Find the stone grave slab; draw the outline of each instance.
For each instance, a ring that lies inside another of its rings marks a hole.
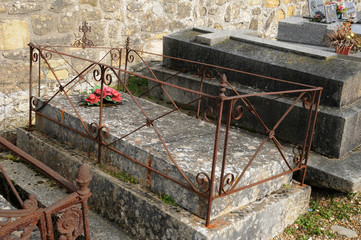
[[[210,172],[214,144],[215,128],[213,124],[197,120],[184,114],[175,112],[154,122],[177,163],[197,187],[196,176],[201,172]],[[186,184],[180,173],[171,162],[162,144],[153,129],[145,127],[139,131],[117,142],[112,146],[141,161],[145,164],[150,164],[158,170]],[[109,127],[111,136],[108,142],[112,142],[121,136],[135,129],[144,124],[146,120],[140,111],[127,95],[123,93],[124,105],[104,108],[104,124]],[[282,177],[219,199],[214,200],[211,216],[215,218],[247,204],[272,192],[277,190],[290,181],[291,175]],[[232,129],[229,140],[226,172],[240,174],[257,148],[263,140],[263,136],[246,133],[238,129]],[[205,217],[207,199],[196,194],[156,174],[151,174],[149,187],[154,191],[172,196],[180,206],[201,217]],[[271,142],[267,142],[249,168],[239,186],[241,186],[270,177],[285,171],[287,167],[277,150]],[[36,125],[38,129],[57,139],[85,152],[94,157],[97,144],[42,117],[38,116]],[[52,102],[42,109],[41,112],[76,129],[82,129],[80,121],[65,99],[56,97]],[[148,176],[146,169],[109,150],[104,152],[105,161],[118,168],[145,182]],[[138,99],[152,120],[170,110],[169,109],[144,100]],[[97,108],[87,107],[80,107],[80,114],[86,124],[98,121]],[[285,153],[288,160],[292,163],[293,156],[292,149],[288,147]],[[223,148],[223,139],[219,145],[219,154]],[[77,97],[73,97],[74,102],[80,101]],[[224,129],[220,135],[224,136]],[[217,172],[221,168],[217,165]]]

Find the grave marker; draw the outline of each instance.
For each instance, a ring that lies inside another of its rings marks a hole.
[[[325,11],[326,23],[330,23],[335,22],[337,21],[337,17],[336,6],[335,4],[331,5],[327,5],[323,8],[325,8]]]
[[[354,3],[352,2],[345,2],[345,6],[347,9],[347,17],[350,18],[351,16],[355,18],[357,17],[356,7]]]
[[[310,0],[308,1],[309,5],[310,17],[312,17],[312,19],[315,15],[320,13],[325,14],[324,9],[323,0]]]

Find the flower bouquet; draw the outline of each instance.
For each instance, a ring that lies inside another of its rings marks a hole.
[[[121,95],[119,92],[112,88],[106,86],[104,87],[103,88],[103,103],[107,104],[108,103],[116,104],[121,102]],[[87,103],[88,106],[98,106],[100,105],[101,95],[101,89],[99,86],[95,86],[92,90],[91,88],[91,93],[85,98],[84,99]]]
[[[338,18],[342,18],[342,14],[345,14],[347,12],[347,8],[345,7],[344,0],[332,0],[334,1],[329,1],[328,5],[334,5],[332,4],[336,5],[336,10]]]

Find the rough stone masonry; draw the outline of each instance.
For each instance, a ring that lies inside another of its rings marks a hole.
[[[195,26],[208,26],[223,29],[234,29],[245,28],[258,30],[259,35],[272,38],[276,37],[277,25],[278,21],[288,16],[308,14],[307,0],[174,0],[157,0],[151,1],[139,0],[10,0],[1,0],[0,7],[0,130],[10,129],[26,123],[28,104],[29,53],[27,45],[30,41],[40,44],[61,45],[70,45],[75,39],[74,33],[79,37],[78,28],[83,21],[87,21],[93,27],[89,37],[97,46],[123,46],[127,35],[132,39],[131,46],[135,48],[158,53],[162,53],[162,37],[170,33]],[[71,72],[64,62],[57,60],[55,69],[59,79],[65,79],[71,77]],[[42,78],[49,81],[54,80],[53,75],[44,73]]]

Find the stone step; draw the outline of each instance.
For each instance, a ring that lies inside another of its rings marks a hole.
[[[21,195],[26,198],[31,194],[35,194],[39,203],[43,206],[47,207],[61,199],[67,195],[67,191],[59,186],[53,181],[23,163],[18,161],[5,160],[0,162]],[[89,212],[89,222],[91,237],[91,239],[98,240],[103,239],[126,240],[135,239],[128,233],[122,231],[120,227],[102,218],[91,209]],[[32,239],[40,239],[40,235],[37,231],[37,235],[33,236]],[[0,193],[3,193],[3,188]]]
[[[312,150],[327,156],[331,156],[339,158],[361,145],[361,98],[351,105],[340,108],[336,108],[321,106],[320,105],[315,129]],[[269,126],[273,126],[293,103],[294,99],[284,97],[276,96],[267,96],[249,97],[248,100],[252,103],[264,122]],[[276,134],[279,138],[289,142],[301,144],[303,142],[305,129],[307,125],[307,110],[303,108],[301,104],[297,104],[283,122],[281,127],[277,129]],[[186,87],[195,90],[199,90],[201,79],[196,77],[192,74],[186,73],[178,73],[177,71],[157,65],[152,68],[159,80],[167,80],[168,83],[172,83],[182,87]],[[259,132],[264,133],[264,128],[251,112],[246,111],[240,120],[233,123],[244,128]],[[197,98],[196,94],[180,91],[175,91],[167,86],[163,86],[177,103],[185,104]],[[205,79],[203,85],[203,92],[215,95],[219,92],[219,82],[214,80]],[[151,96],[169,102],[167,95],[158,87],[150,92]],[[240,94],[252,93],[256,90],[237,84],[233,85]],[[226,94],[230,96],[235,95],[229,87]],[[154,82],[149,81],[149,88],[155,86]],[[202,106],[208,105],[207,101],[203,99]],[[197,108],[197,103],[193,103],[193,108]]]
[[[216,125],[203,121],[201,121],[182,113],[174,112],[153,122],[172,156],[183,173],[172,162],[160,139],[152,127],[145,127],[121,140],[118,138],[146,124],[147,120],[136,105],[126,93],[121,96],[125,104],[103,108],[103,124],[108,127],[110,136],[107,142],[115,149],[139,161],[143,164],[151,166],[158,171],[184,184],[189,186],[183,175],[187,176],[197,191],[202,191],[205,187],[199,184],[199,176],[209,178],[211,171]],[[107,163],[115,167],[120,171],[125,172],[138,179],[156,193],[169,195],[182,207],[202,218],[206,218],[208,200],[207,198],[159,175],[151,172],[110,148],[103,150],[103,163]],[[211,219],[222,215],[246,205],[279,189],[290,182],[293,174],[289,174],[250,188],[213,200],[210,216]],[[265,137],[261,135],[253,134],[236,128],[229,131],[227,162],[225,174],[231,173],[237,179]],[[237,186],[242,187],[284,172],[289,169],[277,149],[271,141],[267,140]],[[88,156],[96,156],[98,144],[95,142],[44,117],[37,115],[36,128],[50,136],[75,148],[88,153]],[[64,97],[58,96],[43,108],[40,112],[62,123],[80,131],[85,132],[81,122],[69,103]],[[152,120],[170,111],[170,109],[142,99],[136,99]],[[98,107],[77,107],[78,114],[82,116],[82,120],[90,129],[90,124],[98,121]],[[292,148],[286,146],[283,153],[290,165],[294,164]],[[217,158],[222,159],[225,129],[222,128]],[[31,153],[37,154],[36,158],[41,159],[47,156],[52,159],[55,154],[45,153]],[[31,145],[27,146],[27,142],[23,143],[19,142],[18,146],[26,151],[31,151]],[[217,163],[216,172],[218,179],[218,187],[221,164],[220,159]],[[75,104],[79,101],[79,97],[70,97]],[[38,101],[38,106],[43,105],[42,101]],[[219,191],[216,185],[215,191]],[[57,161],[59,165],[61,161]]]
[[[343,155],[338,158],[326,157],[314,152],[310,153],[306,178],[307,184],[333,189],[344,192],[356,192],[361,190],[361,154],[361,148],[357,147],[361,144],[361,99],[350,106],[338,109],[322,106],[320,106],[314,136],[313,149],[329,156],[336,155]],[[274,99],[264,96],[260,97],[249,98],[264,121],[272,126],[281,115],[291,104],[291,99],[284,98]],[[304,114],[302,106],[297,105],[285,120],[285,124],[275,134],[282,139],[294,142],[301,142],[300,135],[290,133],[295,133],[294,129],[302,129],[306,123],[299,121],[301,116]],[[166,81],[181,86],[186,86],[191,89],[198,90],[200,85],[200,79],[185,73],[180,73]],[[259,131],[263,130],[253,115],[246,112],[239,121],[234,122],[235,125],[248,129]],[[183,105],[196,97],[188,93],[176,93],[164,86],[167,91],[172,94],[173,100]],[[169,78],[170,76],[175,75],[176,71],[158,65],[152,68],[155,73],[160,80]],[[214,81],[205,80],[203,88],[207,93],[216,94],[219,90],[218,82]],[[155,88],[150,93],[150,95],[165,101],[169,100],[160,88]],[[251,93],[253,89],[237,86],[238,93]],[[198,107],[195,102],[193,108]],[[151,81],[149,87],[153,87]],[[300,175],[296,178],[300,179]]]
[[[211,221],[209,226],[205,228],[205,221],[179,206],[170,205],[161,201],[159,195],[152,192],[140,183],[136,184],[125,183],[103,172],[97,165],[92,163],[78,151],[70,148],[66,145],[52,139],[36,131],[28,132],[22,129],[18,129],[18,145],[22,146],[24,150],[35,155],[42,155],[41,160],[50,167],[64,176],[70,178],[74,176],[78,167],[83,162],[87,162],[91,169],[93,177],[90,187],[93,196],[89,199],[89,205],[103,216],[134,234],[139,239],[197,239],[201,240],[264,239],[270,239],[283,232],[284,228],[296,220],[298,216],[306,211],[311,191],[310,187],[299,187],[299,183],[291,183],[265,197]]]
[[[361,66],[361,62],[350,58],[338,58],[332,49],[316,49],[296,44],[259,38],[245,34],[234,34],[231,30],[230,32],[224,31],[224,35],[229,35],[229,39],[212,46],[198,43],[197,38],[205,33],[202,29],[196,28],[182,31],[168,35],[163,37],[163,51],[164,55],[173,57],[186,59],[243,71],[254,74],[267,76],[324,88],[321,98],[321,104],[333,107],[340,107],[349,105],[361,97],[360,86]],[[278,90],[289,90],[289,85],[262,78],[255,75],[244,74],[225,71],[218,69],[220,71],[226,73],[228,80],[233,84],[240,84],[267,90],[267,91]],[[164,66],[179,69],[184,69],[185,65],[174,59],[164,58]],[[219,31],[214,30],[213,32],[217,32],[219,38]],[[347,71],[340,71],[340,69],[347,69]],[[208,34],[211,30],[207,29]]]

